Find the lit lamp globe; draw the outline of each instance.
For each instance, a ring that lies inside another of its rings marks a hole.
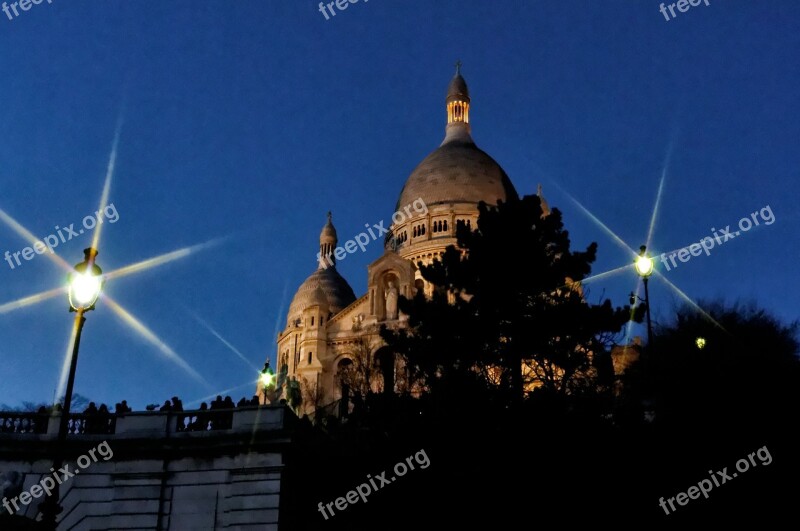
[[[74,270],[69,277],[69,288],[68,292],[71,311],[87,311],[92,310],[102,290],[104,282],[101,268],[95,264],[95,259],[98,253],[94,248],[88,248],[84,250],[85,258],[83,262],[75,265]]]
[[[259,380],[263,387],[263,398],[264,396],[263,404],[267,405],[268,397],[271,402],[275,397],[267,395],[274,395],[274,389],[275,375],[269,364],[268,360],[263,369],[260,373]]]
[[[650,257],[646,255],[646,250],[644,246],[642,246],[640,254],[635,261],[635,267],[638,274],[643,278],[647,278],[653,273],[654,269],[654,260]]]
[[[260,379],[262,384],[265,388],[270,386],[273,382],[274,375],[269,372],[264,372],[266,373],[262,373]]]
[[[260,380],[263,386],[266,388],[272,385],[274,382],[275,375],[269,364],[266,364],[264,368],[260,374]]]

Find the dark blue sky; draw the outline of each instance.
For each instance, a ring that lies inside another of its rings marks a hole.
[[[185,403],[256,380],[253,370],[191,316],[197,313],[257,366],[274,353],[274,341],[295,288],[314,270],[319,231],[330,208],[341,241],[390,216],[407,175],[444,137],[444,90],[459,57],[473,96],[471,119],[475,141],[504,167],[520,193],[533,193],[540,181],[550,204],[562,209],[575,247],[600,243],[596,274],[628,263],[629,255],[568,199],[573,196],[633,247],[643,243],[664,166],[668,159],[663,198],[652,246],[658,252],[684,247],[769,205],[776,222],[756,228],[663,274],[693,298],[755,299],[786,321],[797,318],[798,284],[792,280],[798,253],[798,185],[800,4],[792,1],[758,2],[712,0],[666,22],[655,1],[503,2],[404,0],[362,0],[326,22],[315,2],[293,0],[89,2],[56,0],[39,4],[10,21],[0,12],[0,208],[42,238],[96,210],[118,116],[124,117],[110,199],[119,214],[118,222],[104,225],[98,262],[106,271],[212,238],[230,236],[224,243],[172,263],[108,283],[106,291],[199,372],[208,384],[198,383],[124,323],[102,301],[86,322],[75,391],[110,404],[125,398],[137,409],[179,394]],[[72,323],[64,298],[57,298],[0,315],[0,404],[52,400]],[[60,285],[65,275],[49,259],[40,255],[13,269],[0,261],[0,304]],[[382,250],[375,244],[341,262],[340,269],[359,296],[366,290],[366,267]],[[638,279],[628,272],[590,284],[589,299],[608,297],[621,306]],[[680,299],[657,278],[651,282],[655,321],[665,320]],[[55,249],[70,263],[78,262],[92,237],[87,233]],[[4,223],[0,227],[0,253],[20,251],[28,244]],[[231,393],[236,399],[254,390],[250,383]]]

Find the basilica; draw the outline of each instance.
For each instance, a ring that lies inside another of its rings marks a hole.
[[[431,288],[422,277],[417,265],[429,263],[444,253],[447,246],[456,245],[456,228],[461,224],[477,228],[478,205],[481,201],[491,205],[519,197],[513,184],[499,164],[475,144],[471,135],[469,89],[458,68],[447,89],[446,102],[447,122],[443,142],[414,169],[400,192],[395,211],[400,211],[404,205],[423,203],[427,208],[410,211],[400,222],[393,222],[386,236],[383,255],[367,266],[368,291],[357,298],[346,279],[337,271],[333,251],[338,245],[337,233],[330,215],[320,234],[319,266],[298,288],[289,307],[285,329],[277,336],[277,393],[260,388],[255,392],[272,400],[295,396],[298,412],[309,412],[340,400],[349,392],[339,376],[350,366],[372,364],[380,368],[379,377],[369,385],[374,390],[402,390],[402,373],[379,335],[379,327],[400,328],[405,326],[406,318],[396,307],[399,295],[411,298],[420,290],[429,293]],[[543,208],[547,208],[539,188]]]

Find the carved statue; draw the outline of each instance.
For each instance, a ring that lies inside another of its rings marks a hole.
[[[398,318],[398,291],[393,281],[388,281],[388,288],[385,290],[386,318],[393,320]]]
[[[300,405],[302,401],[302,397],[301,392],[300,385],[296,377],[289,377],[287,394],[290,407],[296,410]]]

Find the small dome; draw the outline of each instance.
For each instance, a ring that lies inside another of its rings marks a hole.
[[[287,317],[287,326],[291,326],[295,322],[302,317],[302,312],[309,307],[316,305],[327,305],[327,309],[334,315],[356,300],[355,294],[349,284],[336,270],[334,251],[338,241],[335,228],[332,222],[332,214],[328,211],[327,222],[323,227],[320,236],[320,252],[318,256],[318,269],[303,282],[296,292],[290,305]]]
[[[290,305],[287,316],[287,325],[291,325],[298,319],[302,317],[302,312],[308,307],[322,303],[326,303],[330,312],[336,314],[356,300],[355,294],[349,284],[338,272],[333,266],[326,269],[318,269],[304,281],[298,289]]]

